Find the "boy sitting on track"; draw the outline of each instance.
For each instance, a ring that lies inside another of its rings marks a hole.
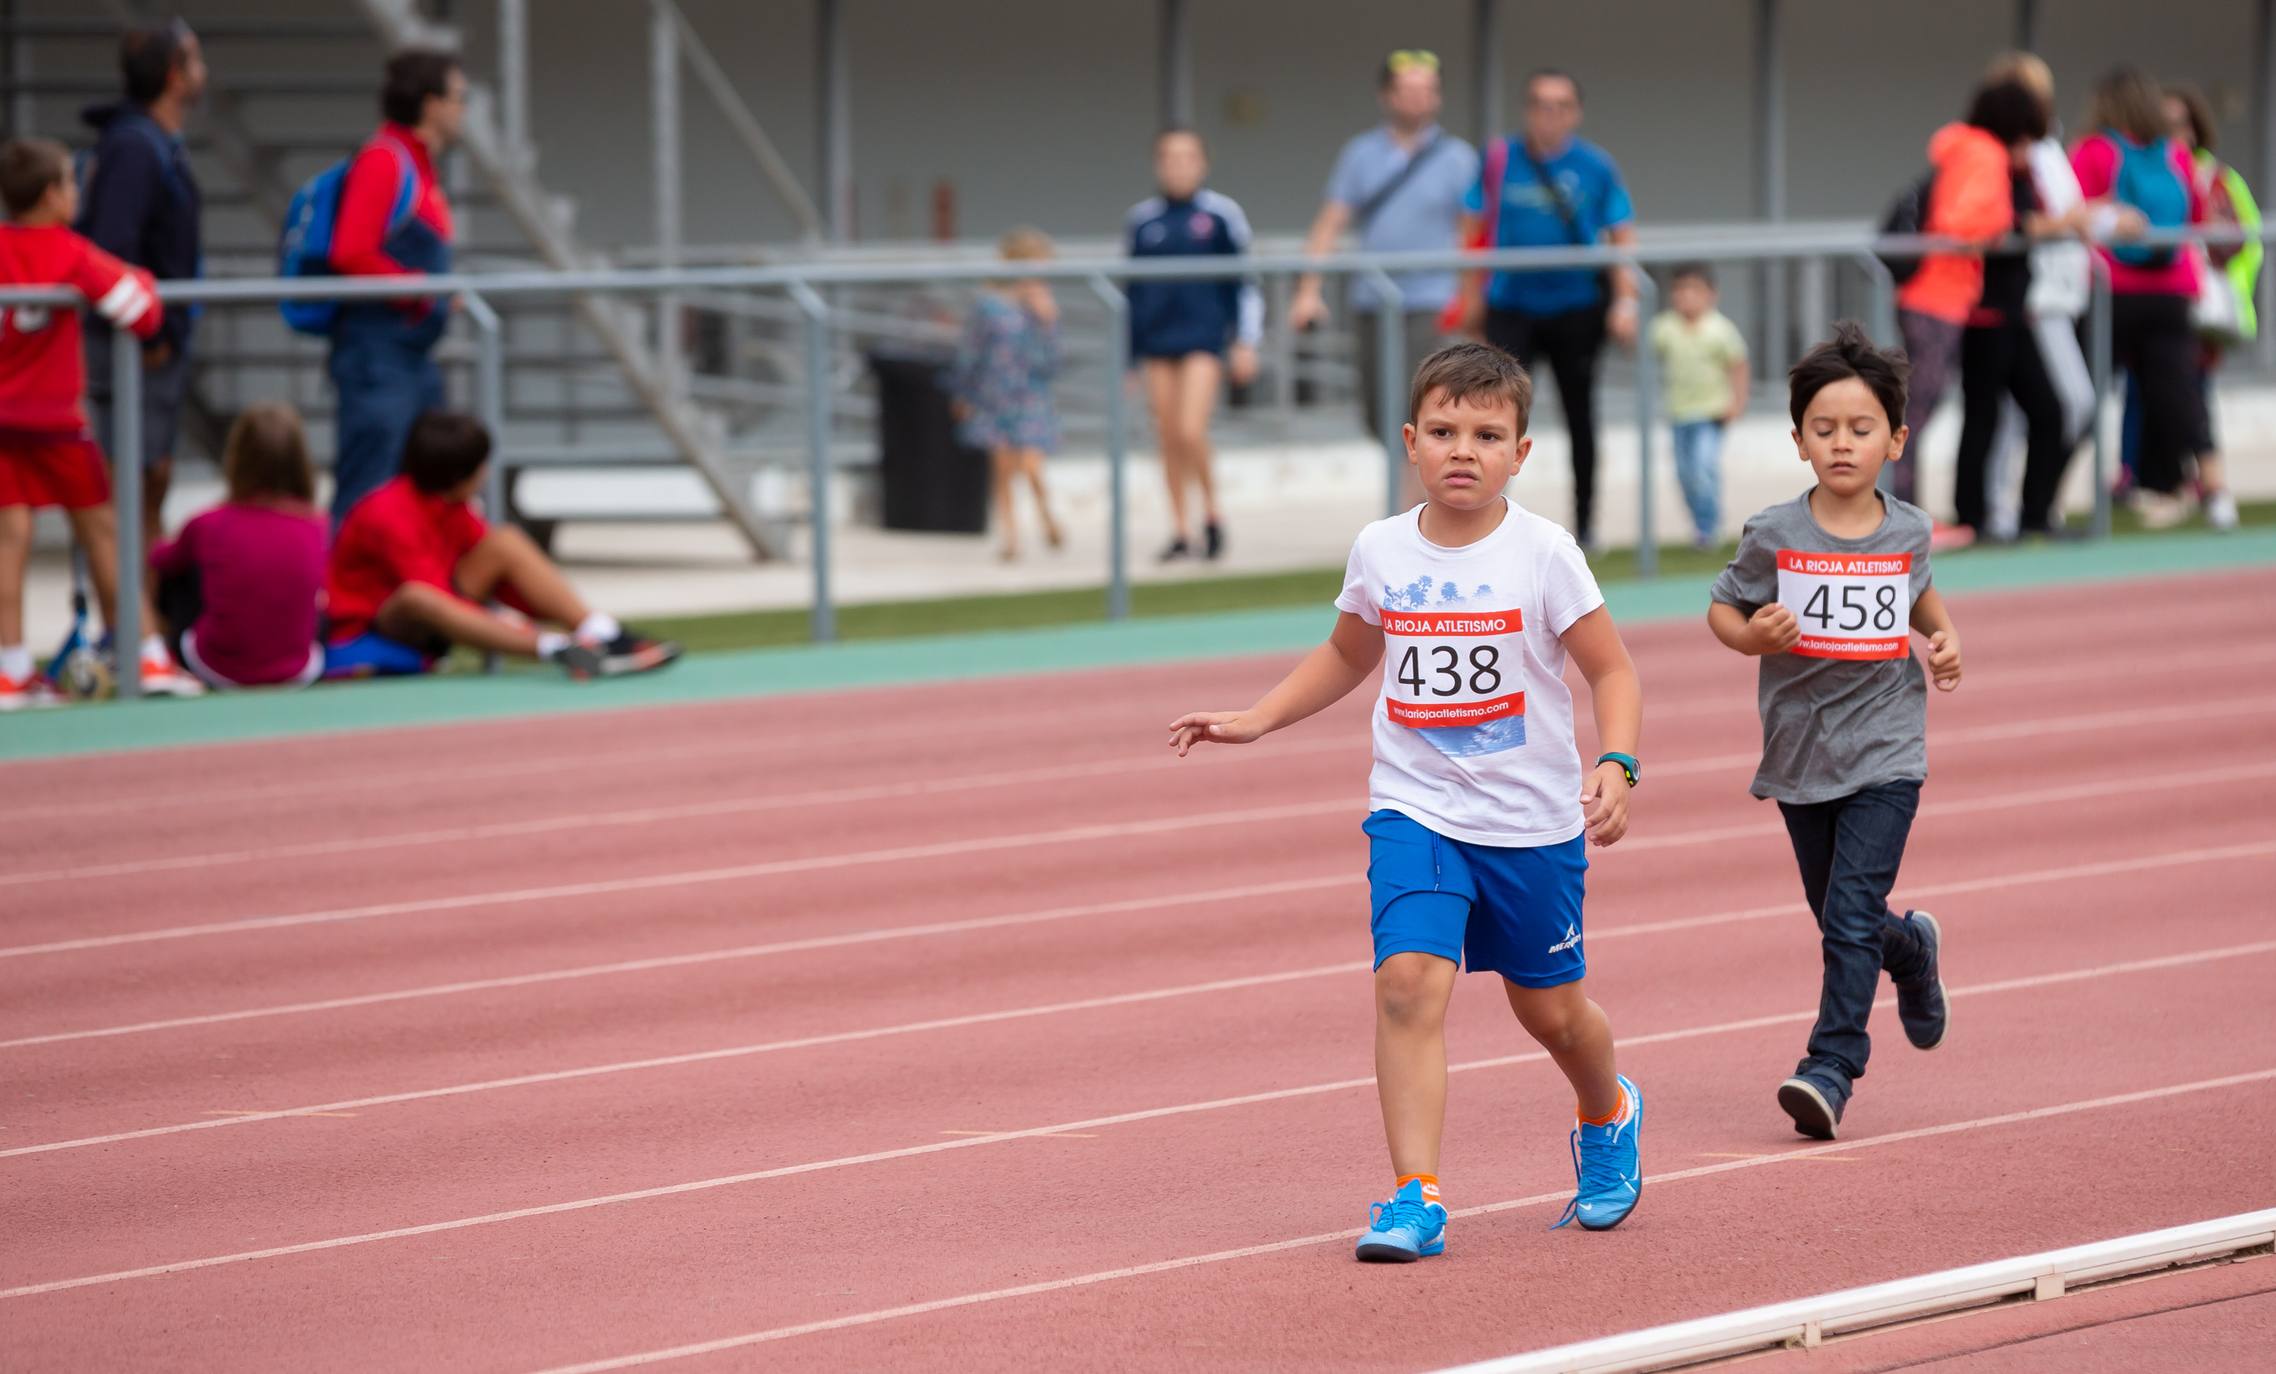
[[[488,525],[470,505],[482,488],[492,440],[480,423],[464,415],[429,411],[414,423],[402,456],[401,474],[357,503],[344,519],[331,553],[328,580],[327,678],[423,672],[453,645],[550,662],[577,680],[661,669],[679,656],[679,645],[638,636],[604,613],[590,610],[554,563],[517,527]],[[560,629],[542,630],[495,613],[482,604],[494,599]]]
[[[1780,804],[1824,947],[1820,1012],[1799,1067],[1778,1089],[1778,1102],[1804,1136],[1831,1141],[1869,1054],[1867,1022],[1882,971],[1895,982],[1899,1018],[1913,1046],[1932,1050],[1944,1037],[1948,1011],[1939,972],[1940,927],[1925,911],[1896,917],[1887,906],[1926,774],[1926,681],[1909,643],[1908,627],[1929,637],[1928,673],[1945,692],[1961,681],[1960,640],[1929,574],[1931,520],[1922,510],[1875,489],[1883,465],[1901,460],[1905,445],[1906,361],[1901,353],[1878,350],[1854,323],[1844,322],[1789,373],[1795,446],[1817,476],[1813,489],[1748,520],[1736,555],[1714,584],[1708,624],[1723,645],[1761,659],[1758,695],[1764,733],[1764,754],[1751,791]]]
[[[1407,1261],[1443,1252],[1447,1214],[1437,1179],[1446,1095],[1445,1016],[1460,964],[1501,974],[1515,1016],[1564,1071],[1579,1099],[1572,1145],[1578,1190],[1562,1221],[1601,1231],[1624,1221],[1640,1197],[1641,1093],[1617,1069],[1606,1014],[1584,994],[1581,937],[1586,837],[1608,846],[1625,834],[1641,721],[1640,682],[1581,551],[1567,532],[1503,495],[1529,454],[1530,376],[1504,351],[1465,342],[1424,360],[1412,385],[1405,443],[1428,499],[1414,510],[1368,525],[1354,542],[1332,636],[1249,710],[1187,714],[1171,724],[1171,747],[1252,742],[1337,702],[1386,661],[1374,723],[1369,834],[1377,1019],[1375,1068],[1396,1186],[1357,1245],[1360,1260]],[[1608,752],[1583,774],[1563,672],[1568,652],[1590,683],[1599,737]]]

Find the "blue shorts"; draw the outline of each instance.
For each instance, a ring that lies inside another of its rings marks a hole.
[[[394,640],[373,631],[367,631],[352,638],[326,647],[324,677],[327,681],[378,676],[401,676],[423,674],[432,668],[432,660],[426,650]]]
[[[1492,971],[1522,987],[1545,988],[1578,981],[1587,973],[1581,935],[1586,869],[1585,836],[1538,848],[1488,846],[1443,837],[1404,814],[1387,809],[1373,812],[1362,826],[1370,841],[1371,924],[1376,967],[1393,954],[1419,951],[1464,964],[1472,971]]]

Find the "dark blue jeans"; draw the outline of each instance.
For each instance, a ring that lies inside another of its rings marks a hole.
[[[1797,858],[1807,900],[1821,932],[1824,971],[1819,1015],[1796,1074],[1811,1077],[1846,1101],[1853,1080],[1864,1075],[1870,1048],[1867,1025],[1882,971],[1899,983],[1924,974],[1926,956],[1912,925],[1888,909],[1887,898],[1896,880],[1922,785],[1914,780],[1875,785],[1847,797],[1806,805],[1779,803]]]
[[[356,502],[398,474],[403,446],[418,415],[444,407],[444,383],[427,347],[373,331],[360,330],[344,319],[330,350],[328,369],[335,386],[337,401],[337,438],[331,511],[335,529]]]

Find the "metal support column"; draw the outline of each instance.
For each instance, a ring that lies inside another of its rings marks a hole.
[[[1128,311],[1126,295],[1103,274],[1088,278],[1090,288],[1108,310],[1105,412],[1109,491],[1109,551],[1107,613],[1110,620],[1124,620],[1130,615],[1130,591],[1128,571],[1127,467],[1128,439],[1126,388],[1128,381]]]
[[[1639,527],[1636,554],[1637,574],[1644,579],[1657,576],[1658,554],[1654,452],[1656,435],[1657,369],[1655,350],[1642,340],[1636,350],[1636,421],[1638,432]],[[1651,275],[1632,263],[1627,266],[1639,288],[1639,319],[1649,321],[1658,314],[1659,290]]]
[[[1754,18],[1755,122],[1755,196],[1757,217],[1767,222],[1784,221],[1787,213],[1787,171],[1783,25],[1779,0],[1756,0]],[[1788,268],[1782,260],[1764,261],[1759,272],[1760,343],[1755,351],[1759,372],[1766,377],[1777,377],[1789,364],[1793,335],[1788,306]]]
[[[2262,195],[2276,202],[2276,0],[2259,0],[2254,69],[2255,129],[2258,152],[2258,182]],[[2276,272],[2264,262],[2257,284],[2259,332],[2258,345],[2259,360],[2264,368],[2276,368]]]
[[[1158,0],[1158,44],[1157,49],[1158,111],[1160,127],[1190,126],[1194,119],[1193,50],[1189,8],[1185,0]]]
[[[1472,0],[1471,55],[1473,63],[1473,118],[1477,147],[1482,150],[1503,133],[1504,105],[1504,64],[1501,45],[1498,0]]]
[[[2015,17],[2015,42],[2018,49],[2025,52],[2037,52],[2040,35],[2040,7],[2036,0],[2016,0]]]
[[[498,0],[497,63],[502,132],[510,158],[525,171],[530,166],[529,120],[527,0]]]
[[[477,331],[475,383],[475,413],[493,440],[484,493],[484,514],[493,524],[506,522],[511,458],[506,449],[504,386],[504,349],[501,317],[478,293],[461,293],[458,303]],[[494,652],[484,655],[484,672],[494,674],[500,670],[501,658]]]
[[[669,6],[656,4],[650,10],[652,156],[658,267],[668,271],[680,267],[683,236],[681,153],[682,126],[678,58],[679,27]],[[680,299],[668,293],[657,297],[657,360],[661,383],[675,392],[684,386]]]
[[[809,456],[809,514],[812,569],[812,602],[810,610],[810,637],[819,643],[836,639],[836,621],[830,578],[832,399],[830,385],[830,309],[826,301],[804,282],[793,282],[788,291],[804,317],[807,421]]]
[[[143,546],[142,410],[142,351],[139,339],[126,329],[112,329],[112,419],[111,448],[115,489],[117,571],[115,581],[115,613],[110,627],[114,649],[116,695],[123,700],[140,696],[140,646],[146,630],[144,622],[146,551]]]
[[[848,243],[854,236],[854,191],[852,161],[849,55],[841,0],[816,0],[819,86],[819,167],[825,225],[831,242]]]
[[[2089,362],[2093,383],[2092,439],[2094,508],[2091,531],[2096,539],[2106,539],[2111,535],[2113,458],[2106,418],[2107,403],[2115,399],[2113,388],[2113,350],[2111,294],[2107,275],[2098,260],[2094,274],[2089,316]]]
[[[1385,515],[1395,515],[1405,507],[1407,461],[1403,432],[1407,414],[1406,397],[1410,361],[1405,357],[1403,293],[1396,282],[1380,268],[1369,268],[1361,277],[1370,283],[1377,303],[1373,321],[1378,335],[1378,374],[1372,381],[1378,389],[1378,437],[1383,447],[1385,467]]]

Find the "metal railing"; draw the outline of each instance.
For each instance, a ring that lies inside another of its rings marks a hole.
[[[506,354],[496,301],[577,295],[659,297],[672,293],[781,290],[804,321],[812,638],[831,640],[837,631],[830,569],[833,308],[821,288],[839,286],[978,284],[1007,274],[1002,263],[805,263],[781,266],[527,271],[421,277],[161,282],[158,294],[168,304],[268,304],[290,299],[356,300],[456,296],[476,333],[476,411],[493,433],[503,439]],[[1649,323],[1659,294],[1648,268],[1695,260],[1784,263],[1810,260],[1859,263],[1878,284],[1871,325],[1883,343],[1895,342],[1895,308],[1881,256],[1967,250],[1946,240],[1827,232],[1752,246],[1718,242],[1452,252],[1122,260],[1109,263],[1022,262],[1020,276],[1083,284],[1107,308],[1106,435],[1110,527],[1104,610],[1119,619],[1130,610],[1127,476],[1130,435],[1123,376],[1127,362],[1127,298],[1120,283],[1138,280],[1227,279],[1305,273],[1366,278],[1388,306],[1402,299],[1392,273],[1451,269],[1503,272],[1614,268],[1630,271],[1639,289],[1639,321]],[[1378,309],[1378,376],[1386,514],[1399,509],[1405,455],[1401,434],[1409,372],[1399,310]],[[1647,578],[1657,573],[1654,452],[1658,402],[1653,352],[1640,335],[1634,403],[1639,449],[1637,572]],[[119,555],[117,643],[139,643],[144,572],[139,465],[118,462]],[[140,452],[140,350],[113,349],[113,452]],[[2098,404],[2111,394],[2111,316],[2107,278],[2098,270],[2090,316],[2091,360]],[[2106,426],[2093,424],[2094,536],[2109,534],[2111,460]],[[0,305],[78,306],[81,298],[61,287],[0,289]],[[2251,238],[2233,231],[2152,234],[2145,244],[2244,243]],[[507,458],[500,456],[489,474],[490,509],[501,511]],[[2263,315],[2271,315],[2269,273],[2259,283]],[[135,695],[135,674],[118,675],[121,695]],[[2013,240],[1990,251],[2025,252],[2029,246]],[[2276,243],[2276,230],[2264,230],[2259,241]]]

